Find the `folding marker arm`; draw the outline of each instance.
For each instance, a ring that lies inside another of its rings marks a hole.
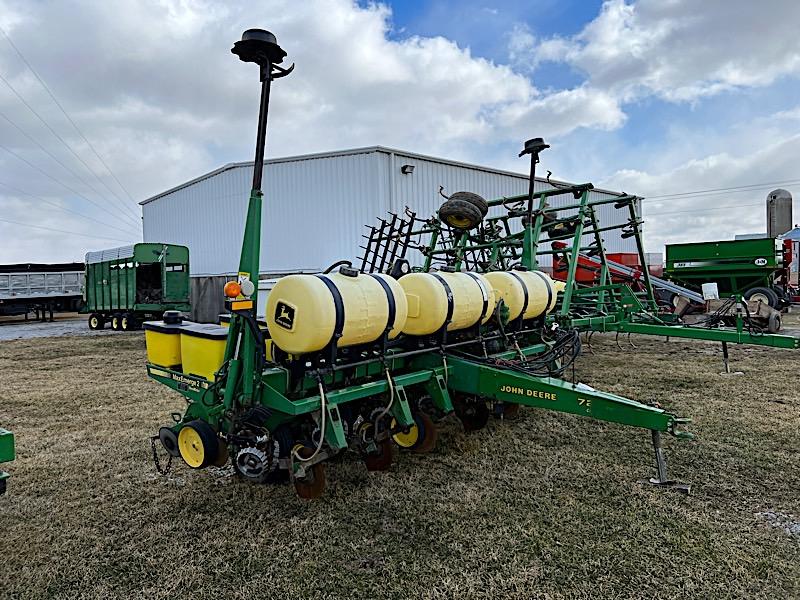
[[[515,371],[459,358],[452,357],[447,359],[450,367],[449,387],[456,391],[488,397],[501,401],[584,416],[600,420],[669,433],[684,438],[692,438],[691,434],[676,430],[677,426],[688,421],[656,407],[650,406],[616,395],[599,391],[583,384],[573,384],[559,379],[538,377]]]

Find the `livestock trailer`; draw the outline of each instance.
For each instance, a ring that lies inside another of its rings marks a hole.
[[[5,316],[23,315],[27,318],[28,314],[34,311],[44,319],[45,313],[49,311],[51,320],[54,311],[79,311],[82,300],[81,290],[84,276],[84,269],[82,263],[43,264],[22,263],[20,264],[0,265],[0,315]]]
[[[112,329],[125,331],[138,328],[144,319],[160,316],[165,310],[189,311],[191,307],[189,299],[189,252],[187,247],[162,243],[140,243],[133,245],[87,253],[85,268],[84,313],[89,313],[89,329],[101,329],[109,322]]]
[[[740,294],[747,299],[760,299],[776,310],[784,307],[790,299],[789,290],[778,281],[782,272],[789,267],[784,255],[785,251],[783,241],[771,238],[750,239],[676,244],[667,244],[666,249],[666,274],[668,278],[699,290],[703,283],[716,283],[721,294]]]

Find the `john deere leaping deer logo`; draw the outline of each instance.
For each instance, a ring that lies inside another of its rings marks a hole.
[[[292,331],[295,317],[295,308],[283,302],[278,302],[275,311],[275,323],[288,330]]]

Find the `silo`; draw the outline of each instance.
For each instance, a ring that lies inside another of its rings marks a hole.
[[[793,225],[792,212],[792,196],[790,192],[784,189],[777,189],[770,192],[767,196],[767,234],[769,238],[774,238],[787,232],[792,229]]]

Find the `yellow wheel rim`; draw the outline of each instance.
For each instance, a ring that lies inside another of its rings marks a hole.
[[[121,329],[126,330],[128,329],[128,319],[126,318],[122,318],[121,323]]]
[[[470,219],[459,217],[452,216],[448,218],[448,223],[452,226],[459,228],[463,228],[468,226],[471,223]]]
[[[399,432],[393,435],[392,438],[398,446],[405,448],[409,448],[415,445],[419,439],[419,427],[415,424],[409,427],[408,433]],[[393,429],[398,425],[394,418],[391,423],[391,428]]]
[[[97,328],[99,322],[97,318],[96,317],[92,317],[90,320],[90,324],[92,328]]]
[[[202,440],[198,432],[193,428],[188,426],[182,428],[178,435],[178,445],[181,456],[188,465],[193,468],[199,468],[203,465],[205,457],[205,451]]]

